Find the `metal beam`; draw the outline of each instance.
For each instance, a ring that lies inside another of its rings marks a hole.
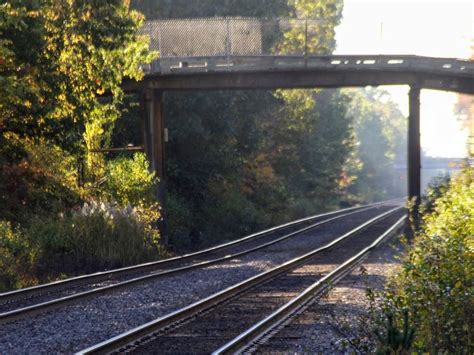
[[[144,149],[150,165],[150,170],[154,171],[153,170],[153,155],[151,141],[150,111],[151,110],[152,92],[149,90],[142,90],[140,97],[140,110],[142,118],[143,139],[143,143]]]
[[[144,107],[144,140],[145,150],[150,164],[150,168],[160,180],[157,191],[157,197],[160,203],[161,209],[162,219],[159,224],[161,236],[161,240],[163,244],[168,244],[168,236],[167,225],[165,215],[166,214],[165,203],[166,182],[165,175],[165,148],[164,125],[163,102],[163,92],[159,90],[144,90],[142,104]]]
[[[412,200],[414,200],[415,206],[414,212],[415,214],[415,224],[418,224],[417,208],[420,202],[421,192],[421,155],[420,132],[420,88],[417,86],[411,86],[409,94],[409,109],[408,132],[408,197]]]
[[[287,71],[239,72],[226,72],[181,74],[157,76],[149,75],[145,79],[147,87],[155,89],[166,90],[239,90],[291,88],[327,88],[387,85],[404,85],[418,82],[418,77],[411,73],[380,73],[372,71],[358,71],[320,70],[285,70]]]
[[[151,136],[153,147],[153,168],[159,178],[163,180],[165,171],[164,162],[165,157],[164,152],[164,127],[163,104],[163,92],[158,90],[153,90],[152,97],[152,111],[150,112],[151,130]]]
[[[423,88],[458,92],[470,94],[474,94],[474,78],[451,75],[448,71],[444,74],[434,73],[420,73],[413,70],[381,70],[367,69],[349,70],[328,68],[324,69],[257,71],[209,72],[193,73],[181,73],[162,75],[153,74],[147,75],[143,81],[139,82],[129,80],[122,84],[123,90],[130,91],[148,89],[165,90],[251,90],[289,88],[323,88],[356,87],[388,85],[417,85]]]

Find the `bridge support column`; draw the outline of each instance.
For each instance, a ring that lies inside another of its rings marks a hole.
[[[157,197],[160,203],[162,218],[158,226],[161,234],[161,240],[164,245],[168,244],[168,233],[166,220],[165,197],[166,186],[165,173],[165,130],[163,108],[163,92],[159,90],[154,90],[148,89],[144,91],[142,104],[144,109],[144,141],[145,151],[150,164],[150,168],[160,180],[157,191]]]
[[[408,132],[408,196],[410,200],[414,199],[415,201],[414,211],[415,227],[418,227],[418,212],[417,210],[420,202],[421,192],[421,154],[420,131],[420,88],[415,86],[411,86],[409,94],[409,109]]]

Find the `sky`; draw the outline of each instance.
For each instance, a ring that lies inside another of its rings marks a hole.
[[[474,37],[474,0],[344,0],[343,20],[336,30],[337,49],[335,54],[410,54],[468,59],[471,55],[470,46]],[[422,148],[429,156],[452,157],[463,157],[467,155],[466,143],[469,132],[461,127],[454,114],[454,106],[457,101],[457,94],[431,90],[421,90],[421,140]],[[382,87],[390,92],[404,114],[408,115],[408,87]]]

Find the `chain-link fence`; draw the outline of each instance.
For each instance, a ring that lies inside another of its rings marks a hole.
[[[327,41],[328,29],[324,21],[312,20],[286,19],[223,18],[202,18],[200,19],[182,19],[147,21],[140,32],[150,36],[150,48],[159,52],[161,58],[191,57],[232,56],[296,55],[315,54],[328,54],[334,45],[330,32],[331,40]],[[322,41],[323,37],[326,42]]]
[[[455,71],[462,73],[472,69],[473,63],[450,61],[439,58],[411,58],[401,55],[391,55],[384,57],[371,54],[373,46],[369,45],[370,53],[359,53],[351,55],[328,56],[335,48],[335,33],[332,25],[329,21],[310,19],[207,18],[146,21],[139,33],[150,36],[150,49],[159,53],[159,58],[149,65],[143,66],[146,72],[170,73],[170,72],[250,70],[305,67],[339,66],[359,68],[363,66],[399,68],[417,64],[418,68],[425,68]]]

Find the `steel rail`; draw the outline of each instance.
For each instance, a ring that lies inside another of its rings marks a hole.
[[[307,288],[296,297],[262,320],[224,345],[212,353],[215,355],[240,353],[247,350],[266,335],[308,304],[312,300],[349,273],[369,255],[371,251],[376,248],[382,243],[396,230],[406,223],[407,215],[402,217],[381,235],[370,245],[351,258]]]
[[[230,255],[177,268],[153,273],[144,276],[140,276],[111,285],[101,287],[44,302],[2,313],[0,313],[0,324],[10,322],[70,304],[90,298],[112,292],[139,283],[148,281],[152,279],[208,266],[244,255],[283,241],[287,239],[338,219],[362,212],[379,206],[366,207],[332,217],[290,233],[274,240],[250,249]]]
[[[157,261],[111,270],[70,278],[46,284],[0,293],[0,304],[4,304],[27,298],[63,290],[71,287],[109,279],[112,277],[124,275],[140,271],[152,270],[170,263],[188,260],[194,257],[201,256],[220,250],[241,244],[256,238],[267,236],[272,233],[302,224],[318,218],[321,218],[344,212],[391,203],[400,199],[389,200],[367,205],[347,208],[308,217],[277,226],[247,236],[233,241],[215,246],[199,251],[179,256]]]
[[[128,345],[146,337],[162,329],[184,321],[189,318],[239,294],[262,283],[308,262],[317,254],[331,249],[345,240],[351,237],[375,223],[402,209],[404,207],[396,207],[374,217],[342,235],[325,245],[303,255],[286,262],[272,269],[259,274],[201,300],[147,323],[100,343],[78,352],[77,354],[102,354],[117,351]]]

